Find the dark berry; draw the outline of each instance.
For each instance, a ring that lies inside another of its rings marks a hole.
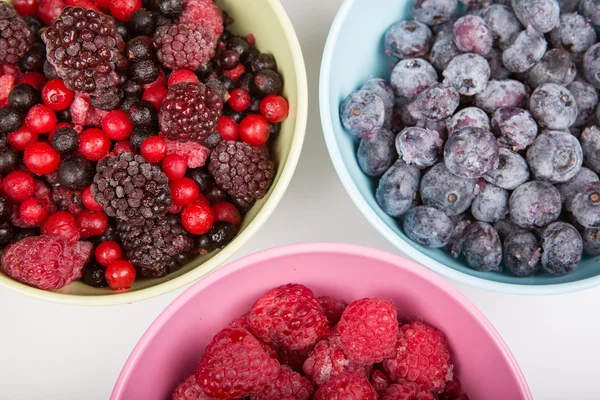
[[[438,120],[442,120],[452,115],[459,105],[460,101],[460,95],[454,88],[441,84],[434,84],[421,92],[416,98],[407,108],[411,116],[418,120],[425,119]]]
[[[223,75],[220,79],[222,83],[224,88],[227,92],[231,92],[236,86],[236,82],[230,77],[225,75]]]
[[[581,260],[583,249],[583,244],[581,236],[577,230],[572,225],[562,222],[556,222],[551,224],[543,231],[542,235],[541,246],[543,251],[541,261],[545,270],[551,274],[557,276],[563,276],[573,271],[578,265]]]
[[[443,247],[449,242],[454,230],[454,225],[451,219],[445,214],[434,207],[426,206],[418,206],[409,210],[404,217],[403,224],[403,228],[406,235],[412,240],[426,247],[438,248]]]
[[[570,84],[567,88],[573,95],[577,104],[578,114],[577,118],[573,126],[576,127],[583,127],[591,120],[596,110],[599,100],[598,92],[592,85],[582,80],[576,80]]]
[[[148,138],[155,135],[144,127],[140,126],[141,127],[134,127],[134,128],[129,138],[132,148],[136,153],[140,153],[142,143]]]
[[[15,229],[12,224],[11,224],[7,222],[7,223],[0,225],[0,249],[3,248],[10,243],[14,241]]]
[[[439,162],[426,172],[421,180],[420,193],[421,198],[424,204],[435,207],[450,216],[454,216],[462,213],[468,209],[471,204],[474,197],[475,185],[475,180],[473,179],[456,176],[448,170],[443,162]]]
[[[16,169],[19,163],[19,155],[16,150],[5,141],[0,141],[0,175],[5,176]]]
[[[508,204],[509,192],[506,190],[490,183],[483,183],[477,196],[473,201],[471,207],[471,213],[475,219],[484,222],[492,223],[505,217],[508,212]]]
[[[417,58],[425,56],[431,47],[432,41],[432,33],[428,26],[418,21],[400,21],[390,26],[385,33],[384,40],[386,54],[394,56],[401,59],[408,58]]]
[[[591,256],[600,255],[600,230],[591,228],[587,228],[581,233],[583,242],[583,248],[585,253]]]
[[[456,9],[457,5],[457,0],[417,0],[412,3],[411,10],[412,14],[415,20],[419,21],[431,26],[441,24],[448,21]]]
[[[241,122],[245,115],[244,113],[234,111],[227,107],[223,111],[223,115],[230,117],[235,123],[239,125],[240,121]]]
[[[383,127],[385,115],[385,106],[382,99],[370,91],[362,90],[358,90],[347,96],[342,102],[340,106],[340,116],[343,126],[352,134],[360,138],[372,139],[376,137],[381,128]]]
[[[56,69],[50,62],[46,60],[43,67],[43,74],[45,75],[46,79],[56,79],[58,78],[58,74]]]
[[[124,42],[125,41],[129,40],[131,38],[131,34],[129,30],[128,25],[126,22],[120,21],[115,21],[116,31],[122,38]]]
[[[82,281],[86,284],[93,287],[100,288],[107,287],[108,285],[105,276],[105,268],[97,263],[93,262],[85,266],[83,270]]]
[[[357,154],[357,160],[362,171],[369,176],[380,176],[386,172],[394,162],[397,156],[394,146],[394,133],[383,128],[379,133],[375,139],[361,139]]]
[[[151,8],[157,11],[170,18],[175,18],[179,16],[183,10],[183,0],[150,0],[150,4]]]
[[[9,100],[9,105],[22,112],[26,112],[32,107],[36,104],[40,103],[41,101],[40,93],[32,86],[27,84],[19,84],[12,89],[9,94],[8,100]]]
[[[573,82],[577,73],[576,66],[568,52],[561,49],[552,49],[547,52],[538,63],[528,70],[526,80],[529,86],[534,89],[546,83],[555,83],[563,86],[567,86]]]
[[[528,97],[527,89],[525,85],[517,80],[506,79],[504,80],[490,80],[487,85],[485,90],[481,93],[474,96],[474,105],[482,109],[489,114],[493,114],[497,109],[510,106],[519,107],[523,107],[527,101]]]
[[[237,234],[237,230],[234,225],[229,222],[221,221],[216,221],[211,228],[207,234],[211,247],[223,249]]]
[[[469,267],[479,271],[494,271],[498,272],[502,270],[500,263],[502,259],[502,244],[496,231],[490,224],[483,222],[473,222],[464,229],[461,241],[461,251],[466,260]]]
[[[127,81],[123,83],[122,87],[121,87],[124,93],[125,97],[130,96],[135,96],[139,99],[143,95],[144,91],[144,87],[140,84],[132,80],[127,80]]]
[[[380,181],[376,193],[376,199],[379,205],[385,213],[393,217],[398,217],[404,214],[412,205],[419,187],[420,173],[418,169],[412,165],[408,165],[401,161],[398,161],[385,172]]]
[[[509,199],[509,211],[513,222],[520,227],[527,228],[542,227],[556,220],[560,216],[562,205],[562,201],[560,193],[554,186],[548,183],[540,181],[531,181],[523,184],[513,191]]]
[[[252,83],[254,75],[250,72],[246,72],[240,76],[237,81],[236,84],[237,87],[249,92],[251,91]]]
[[[265,69],[276,70],[277,66],[275,61],[273,57],[269,54],[261,53],[252,61],[251,66],[252,72],[257,73]]]
[[[486,55],[492,47],[493,43],[493,34],[483,18],[475,15],[467,15],[458,19],[453,26],[453,33],[456,45],[461,52],[474,53],[480,55]]]
[[[444,159],[446,166],[450,171],[458,176],[469,178],[476,178],[481,177],[487,172],[497,168],[499,160],[499,151],[496,139],[492,133],[484,129],[467,127],[453,134],[448,140],[444,148]]]
[[[235,68],[239,64],[240,60],[240,55],[236,51],[232,50],[226,50],[221,52],[219,56],[219,62],[223,69],[228,70]]]
[[[541,60],[547,49],[547,43],[543,35],[542,35],[529,25],[525,30],[521,31],[512,41],[510,45],[504,49],[503,56],[503,61],[506,68],[511,72],[520,73],[528,70]]]
[[[155,81],[159,77],[160,73],[160,67],[155,63],[151,60],[142,60],[144,61],[136,62],[132,63],[130,67],[131,78],[139,83],[147,84]]]
[[[557,0],[513,0],[512,3],[513,9],[516,15],[524,26],[531,26],[542,34],[550,31],[559,25],[560,6]]]
[[[270,126],[269,136],[269,140],[272,142],[273,141],[279,136],[281,129],[281,123],[271,123]]]
[[[227,200],[228,197],[227,192],[222,189],[218,186],[214,185],[211,187],[204,193],[207,199],[209,200],[210,204],[216,204]]]
[[[4,224],[6,222],[10,220],[13,211],[13,207],[12,203],[8,201],[8,200],[5,196],[0,194],[0,224]]]
[[[543,131],[535,140],[528,150],[526,158],[532,173],[537,179],[554,183],[562,183],[567,181],[574,177],[580,169],[583,163],[583,152],[579,140],[569,133],[561,131]]]
[[[0,108],[0,134],[5,134],[18,130],[24,120],[18,109],[12,106]]]
[[[43,43],[37,42],[31,48],[19,61],[20,66],[22,71],[31,72],[43,72],[44,64],[46,60],[46,49]]]
[[[91,162],[79,156],[75,156],[65,159],[60,165],[58,169],[58,175],[59,183],[64,187],[71,190],[81,190],[92,184],[94,173],[94,168]]]
[[[242,63],[246,68],[251,69],[252,64],[253,60],[261,54],[260,51],[253,47],[246,52],[241,57],[241,61]]]
[[[597,173],[600,173],[600,128],[594,125],[585,128],[579,139],[583,150],[585,165]]]
[[[587,228],[600,228],[600,182],[592,182],[581,188],[574,197],[571,203],[571,209],[574,216],[578,223]]]
[[[75,129],[68,127],[62,127],[57,129],[52,137],[51,144],[53,148],[61,154],[64,155],[71,153],[77,150],[79,145],[79,135]]]
[[[280,74],[275,71],[266,69],[257,72],[252,81],[252,91],[259,96],[262,97],[273,94],[280,94],[282,90],[283,86],[283,82]]]
[[[146,101],[140,100],[129,108],[128,114],[130,122],[136,127],[143,127],[148,129],[153,130],[158,128],[158,113],[155,107],[150,103]]]
[[[141,8],[133,13],[133,14],[129,20],[128,23],[131,30],[135,35],[149,35],[153,34],[156,29],[156,19],[153,13],[143,8]]]
[[[417,97],[423,90],[432,85],[438,81],[438,74],[431,64],[425,60],[421,59],[411,58],[399,61],[394,68],[390,78],[390,82],[396,95],[402,98],[410,101]]]
[[[504,147],[517,151],[523,150],[530,146],[534,141],[538,132],[538,127],[535,121],[529,112],[523,109],[516,107],[504,107],[497,110],[494,114],[491,122],[493,131],[498,138],[498,145]]]
[[[560,17],[560,25],[555,29],[551,31],[549,36],[551,44],[555,47],[564,49],[579,58],[589,48],[596,43],[596,32],[592,24],[583,16],[577,13],[563,13]]]
[[[485,58],[477,54],[473,54],[469,53],[456,56],[448,65],[446,69],[443,73],[444,79],[444,83],[453,87],[457,90],[459,94],[466,96],[472,96],[481,93],[485,88],[490,77],[491,71],[489,64]]]
[[[246,215],[247,212],[253,207],[256,202],[255,198],[251,200],[240,198],[236,198],[238,199],[231,199],[232,204],[234,204],[241,214],[242,215]]]
[[[120,109],[125,112],[129,112],[129,111],[133,105],[140,101],[141,97],[141,94],[140,96],[136,95],[126,95],[122,101],[120,105]]]
[[[481,16],[484,20],[491,31],[496,45],[502,49],[509,45],[513,36],[522,30],[522,26],[510,7],[506,5],[498,4],[493,4],[481,11]]]
[[[530,174],[529,168],[524,158],[517,153],[502,147],[499,150],[499,159],[498,168],[487,172],[484,176],[485,180],[498,186],[508,190],[513,190],[529,180]]]
[[[211,242],[207,234],[203,235],[195,236],[195,250],[198,254],[203,255],[207,254],[215,250],[216,249]]]
[[[127,42],[125,49],[125,54],[128,59],[134,63],[140,62],[146,60],[150,60],[152,57],[152,51],[151,46],[145,38],[141,37],[137,37]],[[142,83],[150,83],[148,82],[139,82]],[[131,92],[125,91],[129,94]]]
[[[66,108],[68,109],[56,111],[55,113],[58,121],[63,122],[68,122],[72,121],[72,116],[70,112],[70,109]]]
[[[205,63],[207,64],[201,65],[195,70],[195,72],[201,80],[207,79],[214,71],[214,65],[210,62]]]
[[[521,277],[534,276],[538,270],[540,264],[541,252],[536,236],[530,232],[518,232],[509,235],[505,238],[503,247],[504,263],[507,268],[513,275]]]
[[[246,39],[243,38],[238,36],[234,36],[229,39],[229,40],[226,45],[227,49],[233,50],[241,56],[245,56],[244,55],[250,48],[250,47]]]
[[[190,169],[186,172],[186,176],[192,179],[199,186],[200,192],[204,193],[208,193],[209,189],[214,185],[214,179],[212,175],[204,168],[197,168],[193,169]]]

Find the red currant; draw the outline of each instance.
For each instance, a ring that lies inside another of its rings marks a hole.
[[[278,123],[286,119],[289,113],[289,106],[287,100],[281,96],[275,95],[268,95],[261,101],[260,108],[261,113],[269,122],[274,123]]]
[[[151,136],[143,141],[141,145],[140,152],[143,157],[148,161],[154,163],[160,162],[165,158],[167,149],[165,140],[159,136]]]
[[[95,258],[99,264],[106,267],[115,261],[119,260],[123,258],[123,252],[120,246],[117,242],[113,241],[106,241],[101,243],[96,247],[95,252]]]
[[[182,82],[193,82],[191,83],[199,82],[199,80],[195,73],[189,70],[183,69],[178,69],[180,70],[173,71],[170,75],[168,79],[168,85],[169,87],[175,84]]]
[[[109,11],[110,5],[111,0],[94,0],[95,4],[104,12],[107,13],[105,12]]]
[[[36,133],[48,133],[52,131],[55,127],[57,122],[56,114],[47,105],[41,104],[37,104],[30,109],[27,114],[25,120],[27,127],[31,130]]]
[[[111,155],[116,156],[126,152],[133,153],[134,153],[134,151],[131,145],[130,141],[120,141],[115,144],[112,151]]]
[[[82,198],[82,202],[86,208],[92,211],[103,211],[103,206],[98,203],[95,199],[91,191],[91,187],[86,187],[83,191],[81,197]]]
[[[234,225],[238,230],[242,221],[242,217],[238,209],[232,204],[228,202],[220,202],[213,205],[212,208],[216,221],[223,221],[228,222]]]
[[[41,225],[41,233],[45,235],[52,235],[61,236],[72,244],[76,243],[80,238],[80,233],[73,215],[65,211],[58,211],[47,218]]]
[[[187,231],[193,234],[199,235],[207,233],[214,223],[214,215],[210,206],[202,203],[195,203],[184,208],[181,214],[182,224]]]
[[[35,16],[37,12],[38,8],[38,0],[13,0],[12,3],[16,11],[23,17]]]
[[[112,110],[102,120],[101,124],[102,130],[107,137],[115,141],[125,140],[129,137],[133,129],[133,125],[130,120],[127,113],[121,110]]]
[[[221,116],[217,126],[217,130],[220,134],[224,140],[233,141],[237,141],[238,137],[238,126],[236,122],[231,117],[227,116]]]
[[[129,289],[135,280],[136,276],[136,271],[134,266],[129,262],[122,260],[117,260],[110,264],[105,271],[105,277],[110,287],[114,290],[122,290]]]
[[[67,109],[73,101],[74,97],[74,92],[66,87],[63,80],[59,79],[54,79],[47,82],[42,89],[42,101],[51,109],[57,111]]]
[[[163,170],[169,179],[173,181],[180,179],[184,177],[187,169],[187,161],[181,156],[177,154],[173,154],[166,156],[162,163]]]
[[[268,141],[269,137],[270,127],[268,121],[264,116],[256,114],[250,114],[241,121],[239,127],[239,135],[241,140],[252,146],[262,146]]]
[[[245,66],[241,63],[234,68],[230,70],[227,70],[223,71],[223,74],[231,78],[236,82],[239,78],[246,70]]]
[[[109,7],[112,16],[121,21],[128,22],[133,13],[142,7],[142,3],[141,0],[112,0]]]
[[[176,181],[171,182],[170,185],[171,194],[173,198],[173,202],[178,205],[184,206],[188,206],[196,201],[199,195],[199,189],[196,183],[192,179],[188,178],[183,178]]]
[[[150,103],[157,109],[159,109],[167,95],[167,89],[162,86],[156,85],[145,89],[145,90],[142,96],[142,100],[148,101]]]
[[[256,44],[256,40],[254,35],[252,34],[247,34],[246,36],[246,40],[250,46],[254,46]]]
[[[23,158],[25,164],[30,171],[37,175],[47,175],[57,170],[60,163],[60,154],[51,146],[47,143],[43,142],[35,142],[28,146],[25,150]]]
[[[76,216],[76,222],[81,234],[81,238],[85,239],[92,236],[98,236],[104,233],[108,225],[108,217],[104,212],[100,211],[95,211],[83,210]]]
[[[20,204],[19,211],[19,216],[24,223],[31,226],[39,226],[48,216],[48,208],[46,203],[44,200],[36,198],[29,198]]]
[[[251,98],[249,94],[246,90],[239,88],[235,88],[230,93],[230,97],[228,103],[231,109],[237,112],[242,112],[246,110],[250,106],[251,102]]]
[[[8,141],[12,147],[19,151],[23,151],[31,144],[38,140],[39,134],[31,131],[24,123],[17,131],[9,133],[7,137]]]
[[[14,85],[16,86],[20,84],[28,84],[40,91],[44,85],[46,81],[45,77],[42,73],[36,72],[28,72],[16,78]],[[59,15],[62,11],[62,7],[59,11]]]
[[[7,197],[14,202],[20,203],[32,197],[35,191],[36,184],[32,175],[25,171],[14,171],[5,176],[2,182],[2,190]]]
[[[196,203],[198,203],[208,205],[210,206],[211,204],[209,200],[204,194],[200,193],[198,197],[195,202]]]
[[[111,145],[110,139],[105,135],[103,131],[97,128],[89,128],[80,133],[79,140],[79,153],[85,158],[91,161],[98,161],[109,153]]]

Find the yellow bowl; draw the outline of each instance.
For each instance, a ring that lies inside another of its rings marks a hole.
[[[234,32],[241,35],[254,34],[258,49],[275,57],[278,67],[278,72],[282,74],[284,81],[284,96],[288,99],[290,107],[290,116],[283,122],[280,134],[274,145],[273,153],[277,166],[277,174],[269,193],[255,205],[245,217],[240,231],[236,238],[222,250],[203,256],[197,257],[178,271],[160,279],[145,279],[137,280],[128,292],[115,292],[108,288],[93,288],[81,282],[75,282],[59,290],[53,291],[46,291],[34,288],[14,280],[0,272],[0,286],[40,299],[74,305],[91,305],[100,306],[130,303],[154,297],[179,288],[197,280],[218,267],[237,252],[261,227],[274,210],[284,193],[292,177],[300,155],[304,138],[307,118],[308,92],[305,67],[300,45],[290,20],[278,0],[217,0],[217,4],[236,21],[231,27]]]

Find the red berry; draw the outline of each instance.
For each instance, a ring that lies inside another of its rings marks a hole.
[[[192,234],[201,235],[207,233],[214,223],[214,216],[211,208],[208,204],[195,203],[184,208],[181,214],[182,223],[185,229]]]
[[[111,145],[110,139],[105,135],[103,131],[97,128],[89,128],[80,133],[79,140],[79,153],[85,158],[91,161],[98,161],[109,153]]]
[[[167,148],[165,140],[159,136],[151,136],[143,141],[141,145],[140,152],[143,157],[148,161],[154,163],[160,162],[164,159],[167,153]]]
[[[63,80],[59,79],[54,79],[47,82],[42,89],[42,101],[51,109],[57,111],[67,109],[73,101],[74,97],[74,92],[66,87]]]
[[[223,221],[228,222],[234,225],[238,230],[241,224],[242,220],[241,214],[238,209],[232,204],[228,202],[220,202],[213,205],[212,208],[216,221]]]
[[[111,155],[116,156],[126,152],[133,153],[134,153],[134,151],[131,145],[130,141],[120,141],[115,144],[111,153]]]
[[[239,78],[246,70],[245,66],[241,63],[234,68],[230,70],[227,70],[223,71],[223,74],[231,78],[236,82]]]
[[[15,9],[22,17],[35,16],[37,12],[38,8],[38,0],[13,0],[12,3]]]
[[[129,137],[133,129],[133,125],[125,112],[121,110],[112,110],[102,120],[101,124],[102,130],[107,137],[115,141],[125,140]]]
[[[197,198],[195,202],[196,203],[202,204],[210,206],[211,205],[210,201],[204,194],[200,193]]]
[[[146,88],[142,96],[142,100],[148,101],[150,103],[157,109],[159,109],[165,99],[167,94],[167,90],[164,86],[155,85],[150,87]]]
[[[268,141],[269,137],[270,127],[268,121],[264,116],[256,114],[250,114],[241,121],[239,127],[239,135],[241,140],[252,146],[262,146]]]
[[[433,395],[431,391],[424,387],[413,382],[402,382],[404,383],[390,385],[386,390],[385,394],[380,398],[383,400],[411,400],[415,399],[422,400],[435,400],[439,397]],[[456,399],[456,397],[452,397],[452,399]]]
[[[133,13],[142,7],[142,3],[141,0],[113,0],[110,4],[109,8],[112,15],[117,19],[121,21],[128,22]]]
[[[246,36],[246,40],[250,46],[254,46],[256,42],[255,36],[252,34],[247,34]]]
[[[237,112],[242,112],[246,110],[250,106],[251,102],[251,98],[249,94],[246,90],[239,88],[235,88],[230,93],[230,97],[228,103],[231,109]]]
[[[24,84],[28,84],[39,90],[37,91],[41,90],[44,85],[46,81],[45,77],[42,73],[36,72],[29,72],[20,76],[15,80],[14,85]],[[62,12],[62,8],[58,13]]]
[[[108,266],[115,261],[122,259],[123,255],[123,251],[118,243],[114,241],[106,241],[101,243],[96,247],[95,252],[95,257],[98,263],[104,266]]]
[[[31,226],[39,226],[48,216],[48,208],[46,202],[43,200],[35,198],[30,198],[21,203],[19,209],[19,215],[23,222]]]
[[[162,163],[163,170],[169,179],[173,181],[180,179],[184,177],[187,169],[187,161],[181,156],[177,154],[171,154],[166,156]]]
[[[105,231],[108,225],[108,217],[104,212],[100,211],[95,211],[83,210],[76,216],[76,222],[81,234],[81,238],[85,239],[92,236],[97,236],[102,235]]]
[[[88,187],[83,190],[81,197],[82,197],[82,202],[86,208],[92,211],[103,211],[103,207],[96,201],[91,191],[90,187]]]
[[[260,108],[261,113],[269,122],[274,123],[278,123],[286,119],[289,113],[289,107],[288,103],[286,99],[278,95],[268,95],[261,101]]]
[[[347,305],[344,301],[331,297],[327,296],[323,296],[319,298],[322,307],[329,322],[330,326],[334,326],[338,323],[341,318],[341,316]]]
[[[221,117],[217,126],[217,130],[220,134],[224,140],[231,141],[237,141],[238,137],[238,124],[231,117],[227,116],[221,116]]]
[[[31,144],[38,140],[39,134],[31,131],[24,123],[17,131],[9,133],[7,137],[8,141],[12,147],[19,151],[23,151]]]
[[[183,69],[178,70],[174,71],[169,75],[168,82],[169,87],[175,84],[183,82],[193,82],[191,83],[199,82],[197,75],[193,72],[189,70]]]
[[[147,89],[151,87],[158,86],[166,87],[167,85],[167,80],[166,75],[163,69],[160,69],[160,73],[158,78],[154,81],[150,83],[142,85],[144,89]],[[153,43],[152,39],[148,36],[141,36],[141,39],[142,38],[148,42],[149,46],[153,47]]]
[[[80,238],[80,233],[73,215],[65,211],[58,211],[47,218],[41,225],[41,233],[45,235],[53,235],[62,237],[72,244],[76,243]]]
[[[105,273],[105,277],[110,287],[114,290],[122,290],[129,289],[135,280],[136,276],[136,271],[133,265],[127,261],[121,260],[117,260],[110,264],[106,269]]]
[[[47,143],[43,142],[35,142],[28,146],[25,150],[23,158],[25,164],[30,171],[37,175],[47,175],[57,170],[60,163],[60,154],[51,146]]]
[[[347,371],[337,375],[320,386],[314,396],[314,400],[329,400],[333,399],[356,400],[377,400],[378,397],[376,392],[367,379],[355,372],[351,371]]]
[[[107,13],[105,12],[109,11],[111,0],[94,0],[95,4],[104,12]]]
[[[188,178],[183,178],[176,181],[170,183],[171,194],[173,198],[173,202],[178,205],[187,206],[195,202],[199,195],[199,189],[196,183],[192,179]]]
[[[2,190],[7,197],[14,202],[20,203],[32,197],[35,191],[35,181],[32,175],[24,171],[14,171],[6,175],[2,181]]]
[[[269,385],[253,398],[255,400],[268,400],[295,399],[308,400],[313,395],[314,391],[313,385],[304,377],[297,372],[293,371],[288,365],[282,365],[280,373],[273,383]]]
[[[46,105],[39,104],[32,107],[28,112],[25,119],[25,123],[29,129],[36,133],[49,133],[55,128],[57,121],[56,115],[53,110]]]

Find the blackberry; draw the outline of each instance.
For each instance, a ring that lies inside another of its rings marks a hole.
[[[90,185],[93,179],[94,171],[92,163],[80,156],[74,156],[62,161],[58,169],[58,177],[60,185],[70,190],[81,190]]]
[[[117,229],[126,258],[135,266],[139,276],[156,278],[165,276],[169,273],[177,270],[190,258],[194,243],[192,236],[183,228],[177,216],[169,214],[163,217],[148,219],[140,226],[127,221],[117,221]]]
[[[0,134],[6,134],[18,130],[21,125],[23,121],[23,117],[17,108],[11,106],[7,106],[9,107],[0,108]]]
[[[43,67],[46,60],[46,50],[44,44],[37,41],[26,54],[20,59],[19,64],[22,71],[33,72],[43,72]]]
[[[106,157],[97,164],[96,174],[91,187],[91,191],[97,202],[103,206],[105,212],[108,216],[138,223],[144,219],[164,216],[172,202],[167,176],[158,167],[148,162],[141,156],[130,153],[123,153],[117,157],[111,156]]]
[[[158,78],[160,74],[160,67],[155,63],[151,60],[143,60],[139,62],[135,62],[131,64],[130,69],[131,78],[137,82],[142,84],[146,84],[154,82]]]
[[[125,54],[128,59],[133,62],[142,62],[140,61],[151,59],[152,55],[152,50],[150,45],[147,40],[141,37],[137,37],[127,42],[125,49]]]
[[[153,13],[143,8],[135,11],[128,22],[130,28],[134,33],[136,35],[149,35],[153,34],[156,28],[156,18]]]
[[[19,84],[10,91],[8,99],[11,106],[22,112],[26,112],[27,111],[36,104],[41,103],[41,97],[39,93],[33,86],[26,84]]]
[[[20,58],[27,53],[34,43],[35,38],[30,28],[25,22],[17,13],[11,5],[5,2],[0,2],[0,33],[0,60],[10,64],[17,64]]]
[[[275,167],[269,156],[268,148],[264,147],[253,147],[245,143],[230,141],[223,141],[211,154],[209,165],[209,172],[214,176],[216,183],[232,197],[250,200],[262,198],[267,192],[273,180],[275,173]]]
[[[51,143],[52,147],[62,155],[68,154],[73,152],[78,149],[79,141],[79,136],[78,132],[74,129],[69,127],[61,127],[56,130],[52,138]]]
[[[182,82],[170,87],[166,97],[160,109],[159,116],[160,127],[165,137],[182,142],[195,141],[202,144],[215,130],[223,108],[223,102],[218,93],[208,86],[201,83]]]
[[[58,74],[65,82],[66,86],[73,90],[81,92],[92,93],[115,86],[116,78],[115,65],[119,56],[119,48],[123,40],[118,32],[113,18],[99,12],[81,7],[68,7],[63,10],[62,14],[47,27],[42,36],[47,48],[48,61],[54,65]]]
[[[195,70],[200,66],[207,63],[215,55],[216,41],[212,33],[207,29],[202,26],[193,24],[170,24],[158,28],[154,36],[154,46],[157,51],[157,57],[163,66],[170,69],[186,69]]]

